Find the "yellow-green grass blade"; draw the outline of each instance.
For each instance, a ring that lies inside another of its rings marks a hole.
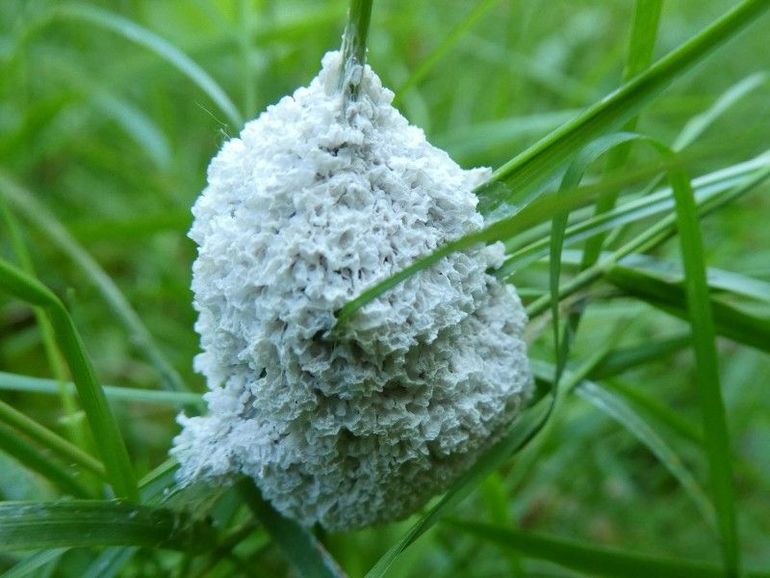
[[[0,552],[62,548],[70,548],[128,545],[202,552],[214,544],[214,529],[206,522],[193,520],[190,516],[169,510],[116,501],[96,500],[71,500],[58,502],[8,502],[0,503]]]
[[[133,500],[138,500],[137,485],[124,441],[104,394],[95,376],[90,360],[86,354],[84,345],[67,310],[58,298],[42,284],[0,259],[0,290],[32,305],[47,308],[58,344],[68,364],[97,447],[109,480],[117,496]]]
[[[619,578],[725,578],[725,569],[713,565],[692,561],[672,559],[655,555],[647,555],[622,551],[589,545],[553,536],[532,533],[494,525],[463,520],[451,520],[452,527],[468,532],[486,541],[518,551],[525,557],[548,561],[569,569],[589,575]],[[745,574],[745,578],[769,578],[770,573],[749,571]]]
[[[643,73],[639,75],[571,121],[551,133],[498,169],[489,180],[477,190],[487,211],[503,202],[521,202],[537,186],[544,183],[578,151],[597,137],[621,126],[655,98],[663,89],[724,42],[733,37],[769,9],[770,5],[766,0],[744,0],[703,31],[658,61]]]

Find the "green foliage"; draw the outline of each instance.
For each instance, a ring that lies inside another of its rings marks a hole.
[[[455,251],[502,240],[507,260],[497,275],[517,285],[532,319],[528,335],[538,389],[522,418],[444,495],[407,521],[340,536],[302,528],[276,513],[249,481],[226,488],[174,488],[175,465],[166,455],[177,429],[173,414],[203,412],[201,380],[191,370],[198,348],[189,285],[193,248],[185,239],[191,204],[205,183],[205,167],[224,139],[237,134],[245,120],[314,76],[323,52],[338,47],[349,1],[196,0],[187,4],[156,0],[69,2],[8,0],[0,4],[0,353],[0,569],[4,576],[230,576],[251,574],[321,576],[767,576],[751,569],[770,568],[769,392],[760,379],[770,371],[770,233],[765,225],[770,164],[766,40],[770,31],[767,0],[604,3],[591,1],[547,2],[377,0],[374,4],[366,59],[396,93],[397,106],[463,165],[483,164],[497,169],[478,194],[489,223],[482,231],[446,244],[337,311],[340,326],[368,302]],[[355,0],[350,48],[362,59],[370,1]]]

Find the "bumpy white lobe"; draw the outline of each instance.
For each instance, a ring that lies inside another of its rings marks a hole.
[[[328,53],[318,77],[247,124],[239,138],[228,141],[209,166],[208,186],[195,204],[191,238],[200,246],[192,280],[203,351],[196,360],[196,369],[208,379],[208,416],[179,419],[184,427],[172,451],[181,463],[180,480],[225,479],[239,472],[252,477],[276,509],[308,526],[317,522],[334,531],[356,528],[409,515],[461,474],[516,416],[532,382],[521,334],[527,319],[515,291],[486,273],[501,264],[502,248],[497,245],[454,254],[411,278],[360,310],[349,322],[341,339],[330,338],[334,312],[366,289],[448,242],[482,227],[472,189],[489,175],[486,169],[463,171],[442,151],[435,148],[391,106],[392,95],[367,66],[356,101],[344,103],[339,90],[340,54]]]

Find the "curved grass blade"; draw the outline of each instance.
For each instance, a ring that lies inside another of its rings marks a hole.
[[[553,536],[541,535],[488,524],[462,520],[451,520],[452,526],[490,542],[521,552],[526,557],[548,561],[578,572],[609,577],[626,578],[725,578],[725,570],[716,566],[696,562],[625,552],[587,545]],[[769,578],[770,573],[764,572],[748,572],[745,578]]]
[[[328,553],[323,546],[311,533],[296,522],[281,515],[267,502],[263,498],[259,490],[252,480],[243,478],[239,483],[238,488],[248,505],[289,561],[304,578],[344,578],[345,574],[334,559]]]
[[[208,73],[179,49],[161,37],[134,22],[101,8],[76,2],[57,6],[54,14],[60,17],[83,21],[118,34],[130,41],[145,47],[173,66],[202,90],[220,109],[224,113],[235,128],[239,129],[244,122],[237,108],[224,91]]]
[[[166,388],[175,391],[186,391],[187,387],[179,374],[168,361],[160,350],[140,318],[115,283],[83,247],[74,239],[60,222],[40,203],[35,199],[34,195],[19,184],[9,175],[0,169],[0,193],[13,204],[19,212],[56,246],[60,248],[85,274],[103,296],[116,315],[117,319],[126,327],[132,341],[142,352],[159,373],[162,385]]]
[[[568,123],[548,135],[498,169],[488,181],[476,190],[482,198],[485,212],[504,202],[520,202],[537,186],[545,182],[578,151],[597,136],[617,128],[634,116],[670,83],[685,72],[724,42],[730,39],[770,8],[770,4],[765,0],[744,0],[706,29],[658,61],[645,72],[639,75]]]
[[[11,456],[27,468],[41,475],[67,494],[82,498],[92,497],[92,492],[82,481],[73,476],[69,470],[57,460],[52,460],[50,455],[46,455],[42,451],[19,436],[18,433],[0,424],[0,450]]]
[[[91,428],[96,445],[113,489],[118,496],[133,500],[139,499],[136,481],[123,438],[107,403],[105,395],[97,381],[90,361],[85,351],[84,345],[67,310],[58,298],[41,284],[0,259],[0,289],[29,304],[44,307],[48,310],[53,328],[60,348],[70,368],[84,410]]]
[[[188,405],[205,407],[205,402],[201,394],[189,392],[163,391],[131,388],[106,385],[101,387],[109,400],[165,405],[179,407]],[[55,380],[13,374],[0,371],[0,390],[15,391],[53,395],[59,393],[59,384]],[[75,385],[71,383],[64,383],[69,392],[75,392]]]
[[[214,544],[214,530],[208,523],[193,520],[187,515],[168,510],[115,501],[95,500],[72,500],[60,502],[43,503],[9,502],[0,503],[0,552],[45,549],[128,545],[203,552]]]

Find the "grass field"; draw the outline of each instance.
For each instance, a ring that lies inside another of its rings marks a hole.
[[[416,263],[415,271],[478,242],[504,241],[509,255],[500,274],[516,285],[531,315],[527,337],[539,394],[508,436],[441,500],[404,522],[342,535],[304,530],[280,517],[247,488],[203,488],[174,492],[173,463],[167,460],[179,410],[200,411],[204,382],[191,368],[199,348],[190,285],[195,246],[187,237],[191,206],[206,184],[206,167],[223,142],[261,111],[316,76],[323,53],[339,47],[349,2],[298,0],[123,0],[92,2],[5,0],[0,5],[0,501],[0,572],[5,576],[404,576],[573,576],[770,577],[770,200],[770,21],[768,0],[597,1],[375,0],[367,60],[396,95],[396,107],[462,166],[497,168],[493,182],[477,191],[491,226]],[[318,554],[319,542],[342,569]]]

